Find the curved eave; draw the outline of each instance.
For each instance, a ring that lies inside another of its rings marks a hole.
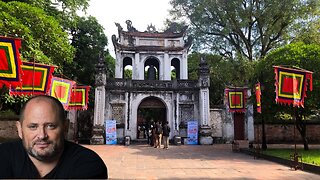
[[[182,51],[189,48],[188,46],[182,47],[167,47],[151,46],[125,46],[118,44],[114,44],[116,50],[131,51]]]
[[[144,37],[142,38],[179,38],[184,36],[184,33],[156,33],[140,32],[128,32],[122,31],[121,33],[125,36]]]

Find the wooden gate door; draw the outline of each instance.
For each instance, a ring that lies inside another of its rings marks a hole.
[[[245,132],[244,123],[244,113],[234,113],[234,140],[244,140],[244,130]]]

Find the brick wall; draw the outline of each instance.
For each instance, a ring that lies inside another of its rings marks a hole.
[[[294,129],[292,124],[266,124],[265,126],[267,143],[293,143],[294,141]],[[19,138],[18,135],[15,123],[17,119],[0,119],[0,142],[4,140],[8,140],[15,139]],[[309,143],[320,143],[320,124],[307,124],[307,136]],[[255,124],[254,126],[255,136],[255,140],[260,140],[261,143],[262,131],[261,124]],[[296,128],[296,142],[300,144],[301,140],[300,134]]]
[[[18,139],[19,137],[17,132],[16,123],[16,119],[0,119],[0,142],[14,139]]]
[[[265,130],[267,143],[294,143],[294,125],[292,124],[266,124],[265,126]],[[320,133],[319,128],[320,130],[320,124],[307,124],[306,131],[307,138],[309,143],[320,143]],[[262,128],[261,124],[255,124],[255,140],[260,140],[261,143],[262,135]],[[297,143],[301,143],[301,136],[298,130],[296,128],[295,132],[296,136],[296,141]]]

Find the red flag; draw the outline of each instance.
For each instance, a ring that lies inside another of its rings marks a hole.
[[[247,88],[239,87],[237,88],[229,88],[225,89],[226,94],[228,101],[229,111],[232,112],[237,112],[244,113],[246,110],[245,105],[246,107],[246,94]]]
[[[90,87],[91,86],[76,86],[72,89],[71,96],[68,107],[69,110],[73,109],[78,110],[86,110],[88,106],[88,98]]]
[[[257,112],[260,113],[261,113],[261,90],[260,83],[256,83],[258,84],[255,84],[255,92],[256,96],[257,108]]]
[[[311,92],[312,90],[312,74],[313,72],[302,69],[298,69],[286,68],[278,66],[274,66],[275,77],[276,83],[275,81],[276,91],[276,101],[277,103],[281,103],[289,105],[291,104],[294,106],[301,107],[299,106],[304,107],[304,98],[306,97],[307,85],[308,85],[307,80],[309,79],[310,85],[309,83],[309,88]]]
[[[22,63],[20,57],[19,49],[21,45],[21,40],[16,38],[11,38],[0,36],[0,88],[4,85],[9,86],[7,87],[14,86],[12,87],[21,86],[21,67],[20,67]]]
[[[76,83],[73,81],[61,78],[55,77],[52,78],[51,88],[49,94],[49,95],[54,97],[58,99],[62,104],[67,111],[68,107],[68,106],[70,98],[71,90]]]
[[[23,62],[23,65],[21,66],[23,74],[22,77],[22,86],[20,87],[13,88],[12,86],[10,89],[10,95],[32,95],[47,94],[51,84],[52,74],[53,73],[56,66],[52,66],[48,65],[29,62]]]

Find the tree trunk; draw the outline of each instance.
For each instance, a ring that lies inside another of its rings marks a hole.
[[[305,150],[309,150],[308,141],[306,137],[303,139],[304,149]]]
[[[308,141],[306,137],[306,125],[302,119],[302,112],[300,111],[295,111],[295,125],[299,132],[301,136],[302,142],[303,140],[304,150],[309,150]]]

